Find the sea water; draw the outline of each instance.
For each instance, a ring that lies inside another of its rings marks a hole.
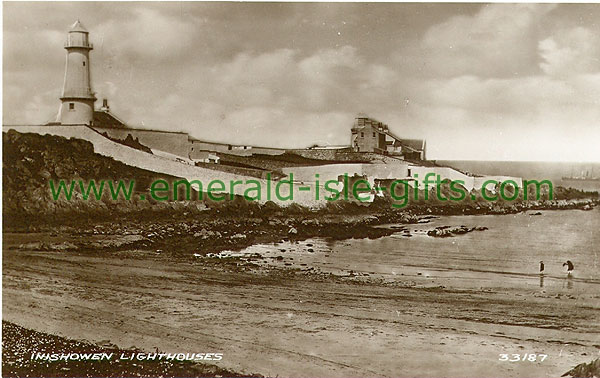
[[[338,241],[323,239],[311,239],[303,241],[251,246],[239,254],[244,255],[257,253],[265,257],[267,264],[293,267],[346,276],[379,278],[389,282],[414,281],[417,285],[443,286],[447,288],[474,289],[528,289],[573,293],[600,294],[600,207],[589,211],[577,210],[541,211],[541,215],[535,215],[537,211],[506,215],[444,216],[427,220],[423,223],[406,225],[390,225],[385,227],[405,227],[408,232],[401,231],[386,237],[375,239],[353,239]],[[463,225],[469,227],[481,226],[489,229],[445,238],[427,236],[427,231],[440,226],[458,227]],[[564,262],[571,260],[575,268],[571,275],[567,274]],[[540,261],[544,262],[544,271],[540,274]]]

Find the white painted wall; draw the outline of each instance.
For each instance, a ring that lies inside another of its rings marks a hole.
[[[522,190],[523,185],[522,178],[518,177],[504,176],[486,176],[482,177],[475,177],[475,186],[479,191],[482,186],[486,181],[490,180],[494,180],[500,183],[511,180],[516,182],[519,190]],[[495,185],[491,183],[486,184],[486,189],[491,190],[489,191],[495,192]]]
[[[55,135],[86,140],[93,144],[95,153],[111,157],[128,165],[155,172],[183,178],[189,181],[198,180],[206,187],[211,180],[222,180],[227,186],[225,192],[229,193],[229,182],[236,181],[257,180],[261,186],[262,195],[259,203],[267,202],[267,181],[248,176],[218,171],[177,162],[169,158],[151,154],[114,142],[87,126],[82,125],[68,126],[5,126],[2,131],[14,130],[23,133],[30,133]],[[274,194],[276,182],[271,182],[271,200],[281,205],[286,206],[295,203],[315,208],[326,205],[324,200],[316,201],[314,184],[308,183],[302,186],[311,188],[311,191],[300,191],[298,185],[293,185],[294,195],[294,201],[278,200]],[[243,195],[248,186],[237,185],[232,188],[235,194]],[[289,192],[285,189],[289,186],[282,186],[281,194],[286,196]]]
[[[441,180],[450,179],[448,180],[457,181],[459,180],[464,182],[463,186],[469,191],[475,189],[479,192],[483,183],[488,180],[494,180],[501,182],[508,180],[512,180],[516,182],[520,188],[522,185],[522,178],[518,177],[504,176],[489,176],[477,177],[469,176],[461,172],[449,167],[425,167],[410,165],[411,177],[415,178],[415,174],[418,174],[417,179],[419,183],[419,187],[423,188],[424,184],[423,183],[427,174],[431,172],[437,176],[430,176],[430,181],[435,181],[438,175],[440,175]],[[492,189],[491,183],[487,188]]]
[[[339,176],[346,174],[351,177],[355,175],[366,176],[370,179],[385,179],[406,178],[408,175],[408,164],[403,163],[383,164],[353,163],[345,163],[341,164],[331,164],[315,166],[282,168],[283,173],[289,176],[292,172],[295,181],[308,182],[316,182],[315,174],[319,174],[319,181],[324,182],[328,180],[337,180]]]
[[[470,192],[474,187],[474,177],[469,176],[449,167],[425,167],[412,165],[408,168],[410,169],[411,177],[415,178],[418,182],[419,188],[424,189],[424,181],[428,173],[432,173],[436,176],[430,176],[430,182],[435,182],[438,174],[441,180],[448,179],[454,181],[462,181],[465,188]],[[433,187],[435,184],[429,186]]]
[[[333,164],[318,166],[288,168],[282,169],[286,175],[294,173],[294,201],[278,200],[274,194],[276,181],[272,181],[270,187],[270,200],[284,206],[295,203],[314,208],[322,207],[327,203],[323,198],[326,194],[321,185],[320,192],[320,199],[316,199],[315,173],[319,173],[320,184],[324,185],[327,180],[335,180],[346,173],[351,177],[355,174],[367,176],[372,187],[375,179],[384,179],[407,178],[410,170],[410,176],[418,175],[420,188],[427,173],[439,174],[441,179],[462,180],[466,189],[470,191],[474,188],[479,190],[483,182],[490,179],[501,181],[512,179],[522,186],[522,178],[503,176],[472,177],[448,167],[426,167],[410,165],[400,162],[389,164]],[[87,140],[93,144],[95,153],[111,157],[128,165],[155,172],[183,178],[190,181],[199,180],[206,187],[210,181],[220,180],[227,184],[226,193],[230,191],[229,183],[233,181],[257,180],[260,184],[262,192],[261,198],[258,202],[263,203],[267,201],[268,182],[262,179],[199,167],[176,161],[170,154],[151,154],[114,142],[87,126],[81,125],[74,126],[3,126],[3,131],[13,130],[23,133],[47,134]],[[233,188],[233,193],[243,195],[248,186],[236,184]],[[300,186],[311,189],[306,191],[299,190]],[[287,190],[282,190],[281,195],[288,195]],[[430,179],[435,181],[435,176]]]

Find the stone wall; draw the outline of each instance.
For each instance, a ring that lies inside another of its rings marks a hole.
[[[288,150],[288,152],[293,153],[306,158],[321,160],[353,162],[376,162],[374,161],[384,162],[397,161],[402,159],[371,152],[353,152],[348,146],[347,148],[331,149],[296,149]]]
[[[338,150],[336,149],[291,149],[287,151],[303,157],[312,159],[321,160],[335,160],[336,154]]]
[[[287,175],[293,174],[294,180],[301,182],[316,182],[316,174],[319,174],[318,180],[323,183],[329,180],[337,180],[339,176],[346,174],[351,177],[355,175],[362,176],[366,176],[371,182],[375,179],[393,179],[406,178],[408,175],[408,164],[381,164],[356,163],[352,164],[333,164],[305,167],[291,167],[282,169],[283,173]]]
[[[189,143],[190,145],[189,149],[191,158],[194,159],[196,154],[203,151],[210,151],[223,153],[240,156],[249,156],[253,154],[277,155],[282,154],[286,151],[283,149],[260,147],[248,146],[242,146],[238,145],[217,143],[195,140],[191,139]]]
[[[358,152],[345,151],[341,151],[336,154],[336,160],[341,161],[369,162],[378,162],[389,163],[394,162],[403,161],[401,158],[383,155],[381,154],[369,152],[364,153]]]

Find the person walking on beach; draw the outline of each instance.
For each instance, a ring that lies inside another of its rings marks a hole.
[[[563,267],[566,266],[567,266],[567,272],[569,276],[570,276],[573,270],[574,270],[574,266],[572,262],[569,260],[567,260],[564,264],[563,262]]]

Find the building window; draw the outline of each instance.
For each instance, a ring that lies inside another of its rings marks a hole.
[[[364,132],[361,132],[361,138],[364,137]]]
[[[373,133],[373,137],[376,137],[376,133],[374,131]]]
[[[75,109],[74,104],[75,103],[69,103],[69,110],[74,110]]]
[[[84,60],[83,62],[83,66],[86,66],[86,62]]]

